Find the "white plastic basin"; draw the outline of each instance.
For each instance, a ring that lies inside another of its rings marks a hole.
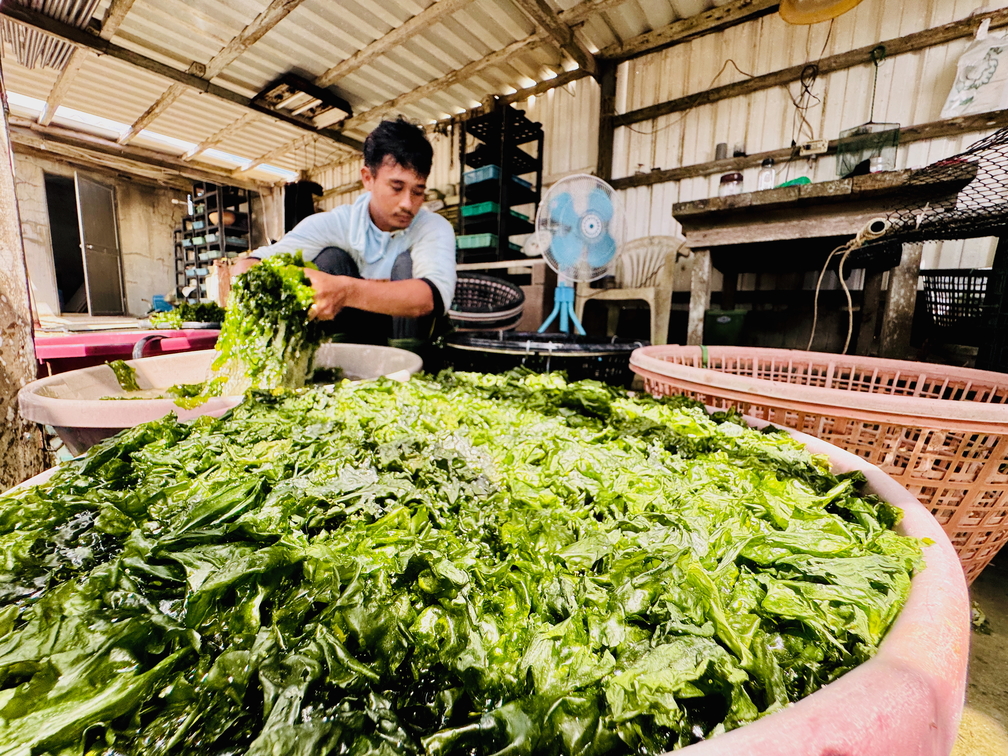
[[[204,415],[220,416],[243,400],[241,395],[212,398],[198,407],[186,410],[175,404],[174,398],[111,401],[102,397],[125,397],[129,394],[122,389],[112,370],[106,364],[57,374],[31,382],[19,391],[19,405],[22,416],[30,421],[53,426],[72,454],[78,455],[96,443],[122,430],[175,413],[183,421]],[[391,347],[337,343],[322,345],[316,354],[316,367],[342,369],[347,379],[366,380],[399,373],[410,376],[423,368],[422,358],[411,352]],[[141,389],[166,389],[174,385],[203,382],[216,354],[215,350],[201,350],[126,361],[136,372],[137,383]]]

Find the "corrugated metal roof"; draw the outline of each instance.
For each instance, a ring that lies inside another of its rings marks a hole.
[[[351,135],[361,138],[376,122],[366,113],[406,94],[407,98],[395,111],[426,123],[471,108],[489,95],[507,93],[549,79],[575,64],[544,36],[512,0],[455,0],[456,7],[422,30],[341,77],[332,87],[352,105],[356,117]],[[305,0],[218,74],[213,82],[250,98],[284,73],[294,72],[312,81],[421,13],[436,13],[439,7],[427,0]],[[184,71],[194,62],[206,64],[270,5],[268,0],[135,0],[111,41]],[[110,57],[91,56],[76,76],[62,105],[130,125],[170,87],[170,80]],[[553,10],[579,15],[578,33],[591,51],[624,41],[715,5],[714,0],[632,0],[604,4],[602,12],[586,7],[583,0],[551,0]],[[192,90],[181,97],[146,127],[150,131],[196,145],[248,113],[243,107]],[[298,127],[265,117],[226,137],[214,148],[250,160],[276,151],[307,133]],[[12,59],[4,59],[8,90],[45,101],[55,78],[49,69],[29,69]],[[271,165],[292,170],[312,167],[312,160],[334,159],[344,150],[324,137],[316,144],[270,158]],[[472,63],[478,69],[469,77],[419,98],[408,94]],[[481,66],[476,62],[513,44],[514,52],[495,65]],[[112,0],[99,0],[92,17],[100,22]]]
[[[4,45],[13,49],[19,63],[29,68],[44,67],[62,69],[73,50],[72,45],[36,30],[25,27],[5,18],[1,23]],[[98,0],[29,0],[26,4],[33,9],[73,26],[83,28],[90,20],[98,4]]]

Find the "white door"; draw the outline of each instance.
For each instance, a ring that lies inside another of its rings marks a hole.
[[[113,189],[75,174],[77,206],[88,306],[91,315],[121,315],[125,313],[123,289],[121,253],[119,248]]]

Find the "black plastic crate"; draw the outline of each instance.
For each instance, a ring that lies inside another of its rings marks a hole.
[[[940,328],[972,327],[982,324],[985,317],[997,313],[1000,307],[1004,285],[1004,275],[987,269],[945,269],[943,270],[921,271],[927,312],[934,325]]]

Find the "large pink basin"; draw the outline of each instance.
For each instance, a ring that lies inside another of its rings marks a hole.
[[[887,474],[851,453],[807,435],[788,430],[813,453],[829,455],[835,473],[861,469],[868,479],[868,490],[902,509],[905,515],[897,530],[904,535],[930,539],[934,543],[923,548],[926,567],[913,579],[909,599],[874,658],[787,709],[733,731],[684,749],[691,756],[949,756],[954,744],[964,703],[970,636],[970,604],[964,575],[957,555],[941,526],[922,504]],[[746,418],[752,427],[765,427],[767,422]]]
[[[814,453],[829,455],[835,472],[862,470],[868,478],[868,490],[901,508],[905,515],[898,529],[902,534],[934,541],[923,549],[927,568],[914,577],[908,601],[874,658],[789,708],[738,729],[679,751],[694,756],[949,756],[955,740],[964,703],[970,635],[969,600],[964,575],[948,537],[925,507],[885,473],[854,455],[805,434],[788,431]],[[23,484],[42,483],[53,471],[49,471]],[[748,418],[754,428],[767,425],[761,421]]]
[[[204,415],[220,416],[244,400],[241,395],[215,397],[192,409],[179,408],[172,397],[110,401],[109,397],[125,398],[129,396],[121,387],[112,369],[104,364],[49,376],[29,383],[19,391],[20,414],[27,420],[52,426],[73,455],[80,454],[96,443],[125,429],[175,413],[182,422]],[[361,380],[402,373],[409,376],[423,369],[422,359],[414,353],[392,347],[337,343],[321,345],[316,355],[315,366],[323,368],[340,368],[348,379]],[[192,384],[204,381],[217,351],[207,350],[162,355],[126,361],[136,372],[139,388],[164,390],[178,384]]]

